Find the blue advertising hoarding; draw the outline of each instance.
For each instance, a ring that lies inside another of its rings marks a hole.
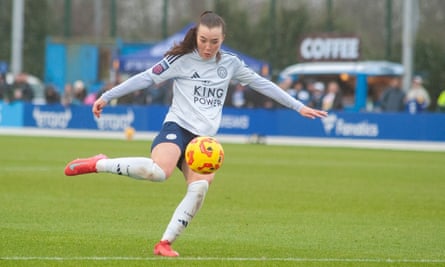
[[[313,120],[304,118],[294,111],[285,109],[245,109],[225,108],[224,111],[219,134],[250,135],[304,137],[353,139],[382,140],[440,141],[445,141],[445,114],[433,113],[410,114],[406,113],[362,113],[348,112],[330,113],[327,118]],[[105,108],[100,119],[95,118],[92,114],[90,106],[33,105],[25,103],[23,113],[23,126],[29,127],[63,129],[94,129],[106,131],[120,131],[130,126],[139,131],[159,131],[168,108],[164,106],[118,106]]]
[[[24,116],[23,111],[23,103],[19,102],[9,103],[5,103],[1,101],[0,102],[0,126],[14,127],[18,127],[23,126],[24,122],[23,121]]]
[[[38,105],[26,104],[25,109],[24,126],[29,127],[61,129],[94,129],[106,131],[119,131],[124,129],[130,127],[143,131],[155,131],[159,130],[162,124],[167,108],[163,106],[153,106],[149,107],[143,106],[126,106],[106,107],[99,119],[94,117],[91,111],[91,106],[77,105],[68,106],[56,105]]]

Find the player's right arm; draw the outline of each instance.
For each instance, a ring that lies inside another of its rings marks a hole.
[[[101,113],[103,109],[107,104],[110,100],[118,98],[131,92],[147,88],[156,83],[158,84],[162,82],[175,77],[176,73],[175,67],[172,64],[179,61],[176,60],[182,56],[178,55],[179,56],[168,56],[164,58],[159,62],[147,70],[136,75],[132,77],[120,84],[114,87],[108,91],[103,94],[93,105],[92,111],[95,116],[99,118]]]
[[[103,109],[107,104],[110,100],[115,99],[132,92],[150,87],[154,82],[152,78],[148,74],[146,70],[132,77],[120,84],[107,91],[98,99],[94,102],[92,109],[93,114],[99,119],[101,113]]]

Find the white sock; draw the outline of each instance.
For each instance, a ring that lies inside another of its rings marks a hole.
[[[183,231],[188,225],[192,219],[200,209],[204,201],[209,185],[206,180],[200,180],[192,183],[188,185],[187,193],[181,202],[176,209],[168,225],[166,230],[163,235],[161,240],[167,240],[172,244],[176,239]]]
[[[130,176],[131,178],[148,180],[156,182],[161,182],[166,180],[166,175],[164,171],[150,158],[137,157],[130,157],[126,158],[102,159],[97,162],[96,166],[97,172],[108,172],[120,175]]]

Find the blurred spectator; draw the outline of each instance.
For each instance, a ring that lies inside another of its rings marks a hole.
[[[291,86],[287,88],[283,88],[290,96],[296,99],[298,98],[297,94],[297,90],[292,86]]]
[[[147,103],[147,89],[145,90],[139,90],[135,91],[132,93],[133,97],[133,100],[131,104],[136,105],[146,105]]]
[[[158,105],[169,105],[171,102],[171,98],[172,82],[173,81],[169,80],[168,81],[155,85],[152,86],[147,89],[146,98],[146,102],[147,104]]]
[[[420,112],[426,109],[427,109],[430,104],[430,97],[427,91],[423,86],[423,81],[422,77],[418,76],[415,76],[412,82],[412,85],[406,96],[405,102],[410,113],[415,113]]]
[[[59,104],[60,102],[60,96],[56,89],[53,85],[46,85],[45,88],[44,92],[45,100],[46,104]]]
[[[96,99],[97,93],[91,93],[87,95],[84,100],[84,104],[87,105],[93,105],[97,98]]]
[[[262,103],[262,108],[271,109],[279,107],[283,106],[282,105],[271,99],[261,94],[257,93],[260,95],[261,95]]]
[[[279,87],[286,91],[291,88],[293,81],[294,80],[290,77],[286,77],[282,79],[278,84]]]
[[[0,100],[9,101],[8,96],[9,88],[9,84],[7,82],[4,74],[0,74]]]
[[[445,112],[445,90],[443,90],[439,96],[437,100],[437,110],[440,112]]]
[[[147,104],[146,100],[147,96],[147,90],[145,89],[143,90],[138,90],[118,98],[117,103],[117,104],[122,105],[143,105]]]
[[[308,105],[309,107],[317,109],[322,109],[322,102],[324,94],[325,87],[323,83],[321,82],[315,82],[311,85],[314,87],[310,87],[312,90],[312,97]]]
[[[66,83],[64,87],[64,91],[61,100],[61,104],[65,106],[70,105],[72,104],[74,96],[73,88],[71,84],[70,83]]]
[[[14,101],[22,101],[31,102],[34,96],[34,93],[31,86],[30,85],[27,81],[27,77],[26,74],[21,73],[16,76],[14,82],[10,88],[9,97],[8,97],[11,102]]]
[[[131,105],[133,102],[133,93],[129,93],[125,95],[120,97],[117,99],[117,103],[115,104],[122,105]]]
[[[336,81],[330,81],[327,86],[326,94],[323,96],[322,101],[322,109],[326,111],[336,110],[340,110],[343,109],[342,98],[339,85]]]
[[[248,86],[245,86],[245,94],[246,100],[247,102],[246,107],[253,108],[260,108],[271,109],[276,108],[281,106],[280,104],[268,97],[263,94],[259,93],[258,91],[254,90]]]
[[[297,80],[293,85],[292,87],[295,92],[296,96],[296,99],[300,101],[304,104],[306,105],[310,102],[311,98],[311,96],[310,92],[306,89],[305,85],[302,80]]]
[[[237,108],[241,108],[246,106],[247,104],[246,94],[247,88],[240,83],[235,83],[237,84],[233,85],[233,91],[231,92],[230,99],[230,106],[236,107]]]
[[[401,80],[399,77],[395,77],[391,79],[391,80],[388,88],[385,89],[381,96],[380,101],[381,110],[385,112],[400,112],[404,110],[404,102],[405,94],[401,87]]]
[[[255,99],[255,103],[256,103],[255,107],[268,108],[273,108],[276,106],[281,108],[283,106],[277,103],[275,103],[269,99],[260,94],[255,91],[254,91],[252,92],[251,93],[251,97]],[[288,93],[292,93],[291,87],[293,82],[293,78],[290,76],[287,76],[283,77],[279,77],[277,84],[279,87]]]
[[[83,104],[85,99],[87,95],[87,90],[84,83],[82,81],[78,80],[74,82],[73,87],[73,95],[72,104],[78,105]]]

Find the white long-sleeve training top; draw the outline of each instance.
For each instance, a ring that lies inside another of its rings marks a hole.
[[[217,133],[222,117],[222,110],[229,86],[231,80],[236,80],[244,85],[248,85],[254,90],[275,100],[288,108],[298,111],[305,105],[293,98],[271,81],[259,75],[252,70],[237,56],[221,50],[221,57],[218,61],[214,58],[209,60],[203,60],[196,51],[185,55],[171,56],[166,57],[149,69],[134,76],[103,94],[101,98],[108,102],[112,99],[120,97],[133,91],[147,88],[154,83],[158,84],[171,79],[173,80],[173,97],[171,105],[164,121],[172,121],[194,134],[213,136]]]

